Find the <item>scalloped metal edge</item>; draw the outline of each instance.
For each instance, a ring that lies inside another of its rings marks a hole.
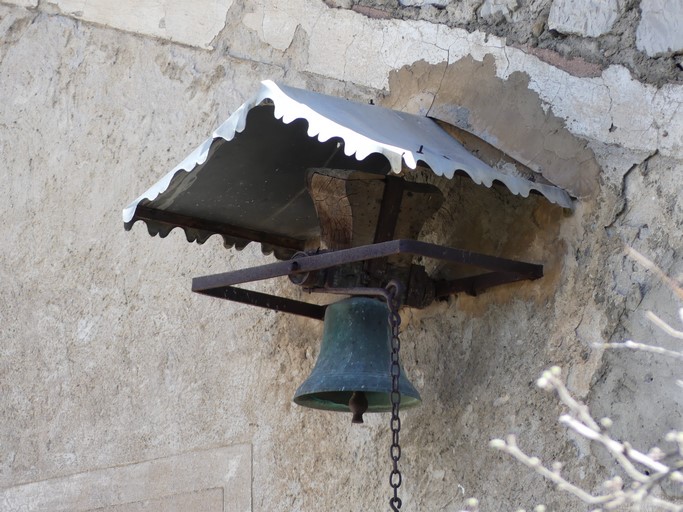
[[[143,200],[154,200],[168,189],[175,175],[181,172],[191,172],[206,161],[212,144],[218,139],[229,141],[245,129],[248,111],[267,100],[272,100],[275,110],[273,115],[287,125],[297,119],[305,119],[308,123],[308,135],[324,142],[336,136],[344,140],[344,151],[347,156],[354,156],[359,161],[374,153],[382,154],[387,158],[394,173],[400,173],[404,162],[409,169],[416,169],[418,161],[425,163],[436,175],[451,179],[457,170],[464,172],[477,184],[490,188],[496,180],[506,186],[513,194],[528,197],[531,191],[536,191],[544,196],[550,202],[569,209],[573,209],[572,199],[567,192],[557,187],[532,182],[522,178],[506,175],[495,170],[465,150],[458,151],[457,160],[435,152],[428,146],[422,147],[421,152],[381,142],[365,136],[322,115],[307,105],[292,98],[299,93],[315,94],[288,87],[267,80],[262,82],[258,93],[243,104],[222,124],[214,131],[212,135],[160,180],[125,208],[122,213],[124,223],[128,224],[133,220],[137,206]],[[396,112],[403,117],[410,117],[433,122],[427,118]],[[451,138],[454,148],[461,145]],[[434,128],[440,129],[434,122]]]
[[[137,221],[143,222],[145,224],[148,234],[153,237],[158,236],[163,239],[169,236],[175,229],[182,230],[187,242],[202,245],[208,241],[208,239],[214,236],[218,236],[222,238],[224,247],[228,249],[242,250],[253,241],[246,239],[238,238],[197,229],[180,226],[171,226],[153,221],[137,219],[126,225],[126,230],[130,230]],[[290,249],[284,249],[274,245],[265,243],[260,243],[261,253],[266,256],[273,254],[277,259],[286,260],[290,258],[295,251]]]

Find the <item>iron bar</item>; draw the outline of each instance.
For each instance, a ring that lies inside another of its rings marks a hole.
[[[400,178],[393,176],[386,176],[385,181],[384,190],[381,203],[373,243],[378,243],[388,241],[394,238],[401,207],[406,181]],[[387,259],[371,259],[364,263],[364,267],[365,271],[372,275],[381,271],[387,264]]]
[[[475,295],[491,287],[521,280],[532,280],[542,277],[544,268],[540,265],[515,261],[413,240],[395,240],[370,245],[310,255],[297,255],[293,259],[230,272],[193,278],[192,291],[210,296],[322,320],[327,306],[308,303],[235,287],[234,285],[279,277],[308,273],[348,264],[400,254],[419,256],[485,269],[492,272],[451,280],[435,281],[435,297],[443,298],[454,293],[462,292]],[[351,288],[314,288],[310,291],[351,295],[384,296],[383,289],[355,287]]]
[[[398,217],[401,209],[402,197],[403,197],[405,180],[392,176],[385,177],[385,186],[380,208],[377,225],[374,238],[374,243],[384,242],[393,239]]]
[[[327,305],[319,305],[272,295],[259,292],[231,286],[198,291],[194,290],[201,294],[246,304],[311,318],[323,321]]]
[[[435,282],[435,296],[438,298],[444,298],[455,293],[461,292],[470,295],[475,296],[491,287],[523,280],[534,279],[542,276],[532,277],[528,277],[520,274],[501,272],[494,272],[452,280],[443,280]]]
[[[235,271],[193,278],[191,290],[199,292],[212,288],[217,288],[289,275],[310,272],[347,264],[399,254],[408,254],[458,263],[493,271],[520,275],[527,279],[534,279],[542,277],[542,265],[514,261],[459,249],[445,247],[414,240],[394,240],[385,242],[336,251],[297,257],[287,261],[273,263]]]

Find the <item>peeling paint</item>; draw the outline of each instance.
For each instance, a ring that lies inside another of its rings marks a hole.
[[[538,94],[529,89],[529,76],[520,72],[511,73],[505,81],[497,77],[493,58],[487,55],[482,62],[467,58],[445,65],[438,65],[431,68],[425,63],[405,67],[390,76],[390,94],[385,99],[387,106],[398,109],[411,108],[415,102],[415,94],[420,99],[425,92],[430,94],[430,103],[425,113],[476,135],[577,197],[588,197],[597,194],[599,169],[591,150],[586,147],[586,142],[572,135],[565,127],[563,121],[544,109]]]
[[[147,0],[113,3],[107,0],[46,0],[52,5],[60,9],[63,14],[87,21],[93,22],[123,30],[156,37],[201,48],[211,49],[210,43],[225,25],[226,15],[234,0],[200,0],[190,3],[179,0]]]
[[[578,62],[562,63],[561,67],[571,71],[577,69],[578,77],[521,49],[507,46],[505,40],[492,35],[418,21],[408,21],[371,19],[349,10],[330,9],[320,2],[265,0],[260,6],[263,20],[285,20],[284,26],[289,28],[288,19],[295,19],[308,38],[306,54],[302,61],[303,68],[309,72],[377,89],[388,89],[391,71],[422,61],[435,65],[444,62],[453,63],[467,57],[480,62],[488,55],[494,59],[496,76],[506,80],[513,72],[521,72],[529,77],[529,88],[537,93],[543,102],[552,108],[552,113],[564,121],[568,130],[577,136],[642,151],[654,151],[673,110],[677,110],[683,102],[683,85],[666,85],[667,106],[652,100],[658,88],[635,81],[625,67],[610,66],[596,76],[597,69],[580,66]],[[680,135],[660,148],[665,154],[683,159]],[[282,48],[289,35],[283,41],[260,31],[262,41],[276,48]],[[636,116],[630,124],[622,123],[620,111],[632,111]],[[273,61],[273,56],[263,55],[266,61]],[[548,61],[547,53],[540,55]],[[622,125],[615,131],[613,125]]]

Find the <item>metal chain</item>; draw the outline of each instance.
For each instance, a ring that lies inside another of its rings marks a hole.
[[[402,475],[397,466],[401,456],[401,450],[399,439],[401,424],[399,414],[401,395],[399,386],[400,378],[400,363],[399,359],[400,343],[399,335],[401,320],[399,310],[402,293],[402,285],[396,281],[392,281],[387,285],[389,313],[388,319],[391,330],[391,366],[392,388],[391,395],[392,413],[390,426],[392,433],[392,441],[390,452],[392,463],[392,469],[389,480],[394,493],[389,502],[392,512],[400,512],[402,502],[398,495],[398,490],[402,482]]]

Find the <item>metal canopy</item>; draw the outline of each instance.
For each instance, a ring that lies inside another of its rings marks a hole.
[[[274,251],[277,257],[286,258],[310,245],[319,237],[320,229],[314,206],[306,188],[309,169],[323,167],[367,172],[379,174],[400,173],[404,166],[414,170],[418,165],[429,167],[435,174],[449,178],[464,173],[476,183],[489,187],[498,181],[515,194],[526,197],[532,192],[541,194],[551,202],[566,208],[572,208],[570,195],[559,188],[504,174],[492,168],[474,156],[430,119],[371,105],[366,105],[264,81],[256,95],[240,107],[201,145],[176,167],[122,211],[126,231],[139,219],[146,223],[150,234],[164,237],[175,227],[183,228],[189,241],[203,242],[214,233],[222,235],[227,246],[242,247],[252,241],[261,242],[264,252]]]

